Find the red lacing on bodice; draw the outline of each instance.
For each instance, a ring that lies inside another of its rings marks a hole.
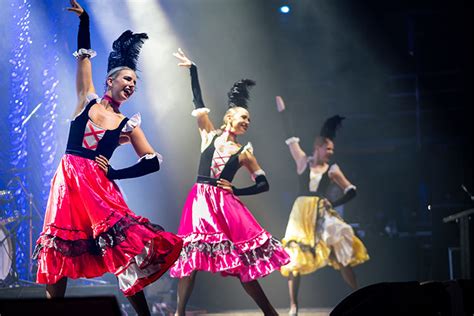
[[[101,128],[94,124],[89,120],[88,121],[85,128],[83,139],[82,146],[87,149],[94,150],[97,148],[99,142],[102,138],[105,133],[106,130]]]

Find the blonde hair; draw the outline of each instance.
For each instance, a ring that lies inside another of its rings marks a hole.
[[[117,78],[123,69],[124,70],[130,70],[136,73],[136,71],[126,66],[120,66],[112,69],[107,73],[106,78],[104,85],[104,91],[107,92],[109,88],[107,82],[110,77],[113,80]],[[138,76],[137,77],[138,79]]]
[[[225,130],[226,126],[227,126],[226,117],[231,116],[233,116],[237,111],[237,107],[230,107],[226,112],[224,115],[223,119],[223,123],[220,127],[221,130]]]

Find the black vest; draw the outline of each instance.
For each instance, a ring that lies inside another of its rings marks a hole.
[[[299,184],[298,196],[316,196],[320,197],[325,198],[331,181],[328,174],[330,167],[328,169],[322,176],[320,181],[316,192],[311,192],[309,189],[310,175],[310,171],[311,169],[308,163],[305,170],[302,174],[298,176]]]
[[[71,122],[67,144],[66,154],[71,154],[94,160],[97,156],[102,155],[109,159],[111,158],[114,151],[119,145],[119,140],[121,131],[127,122],[129,118],[124,118],[116,129],[111,130],[107,130],[99,141],[96,148],[93,150],[86,148],[82,146],[83,143],[86,126],[89,119],[88,113],[90,109],[98,101],[94,100],[90,101],[81,113],[73,120]]]
[[[215,147],[214,143],[218,136],[219,135],[215,135],[208,147],[201,153],[198,171],[198,182],[202,183],[206,183],[210,184],[215,185],[217,180],[210,177],[213,156],[215,151]],[[223,169],[220,175],[219,179],[225,179],[231,182],[240,167],[239,158],[240,153],[243,151],[244,147],[243,145],[236,153],[230,156]]]

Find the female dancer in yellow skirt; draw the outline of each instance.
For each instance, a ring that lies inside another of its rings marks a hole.
[[[298,305],[297,298],[301,275],[308,274],[327,265],[341,271],[342,276],[352,289],[357,289],[357,283],[355,275],[351,267],[367,261],[369,257],[365,247],[358,237],[356,237],[351,226],[346,223],[333,208],[343,204],[355,197],[356,193],[356,187],[348,181],[339,167],[329,162],[334,152],[334,140],[336,131],[344,118],[337,115],[326,120],[319,136],[315,138],[313,154],[309,158],[299,145],[299,138],[291,137],[285,141],[296,163],[299,182],[299,194],[293,205],[287,226],[285,235],[282,241],[285,249],[291,258],[291,262],[281,268],[282,275],[288,278],[290,301],[290,315],[297,315]],[[344,191],[344,195],[340,199],[330,202],[325,196],[328,186],[332,181]],[[284,110],[284,104],[281,98],[277,96],[277,104],[280,112]]]

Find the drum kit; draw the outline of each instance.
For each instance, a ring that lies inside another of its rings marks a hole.
[[[15,203],[14,199],[16,190],[8,189],[4,190],[0,190],[0,287],[14,286],[21,282],[31,283],[30,281],[24,280],[20,280],[18,277],[16,263],[16,251],[17,247],[16,232],[18,228],[24,221],[28,221],[30,229],[29,230],[30,236],[29,254],[25,254],[30,258],[28,270],[29,275],[32,273],[32,262],[31,258],[32,254],[32,232],[33,208],[38,213],[39,217],[42,218],[33,202],[33,195],[27,191],[18,177],[14,177],[6,186],[9,187],[16,182],[19,186],[18,189],[29,198],[29,212],[28,216],[23,215],[15,209],[10,216],[6,216],[6,212],[2,211],[6,208],[14,208]]]
[[[12,223],[16,221],[16,217],[9,217],[4,219],[0,218],[0,283],[7,279],[11,271],[12,266],[13,254],[13,248],[11,236],[13,235],[11,233],[6,227],[7,224]],[[13,196],[12,192],[7,190],[0,190],[0,205],[5,204],[12,200]]]

